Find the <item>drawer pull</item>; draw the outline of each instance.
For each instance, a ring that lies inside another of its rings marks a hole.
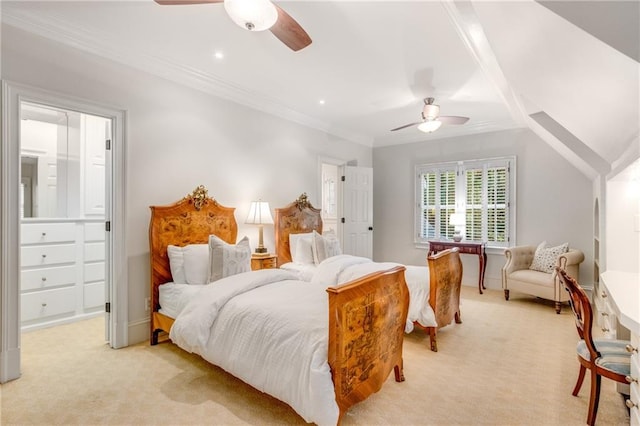
[[[626,375],[628,376],[625,376],[625,380],[629,383],[638,383],[638,379],[637,379],[630,375]]]
[[[627,344],[625,347],[626,351],[630,353],[637,353],[638,351],[638,349],[634,347],[630,344]]]
[[[607,328],[601,328],[601,331],[605,333],[609,332],[610,330]]]
[[[43,259],[47,257],[47,255],[46,254],[42,254],[42,257]]]
[[[608,317],[609,315],[610,314],[606,312],[602,312],[601,315],[604,317]]]
[[[42,281],[44,282],[48,279],[46,277],[42,277],[41,280]]]
[[[42,237],[46,237],[46,232],[42,232]]]
[[[603,291],[602,293],[601,291],[601,296],[602,298],[606,298],[607,296],[607,294]]]
[[[628,399],[625,401],[625,405],[630,409],[639,406],[631,400],[632,399]]]
[[[46,307],[47,305],[47,303],[45,302],[43,302],[41,303],[42,307]]]

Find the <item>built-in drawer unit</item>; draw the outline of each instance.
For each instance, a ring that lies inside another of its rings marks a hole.
[[[627,380],[630,384],[630,395],[626,403],[630,410],[630,421],[631,425],[640,426],[640,344],[640,339],[638,334],[632,333],[630,346],[628,349],[632,352],[631,361],[631,372]]]
[[[57,244],[53,245],[31,246],[25,246],[21,247],[21,267],[40,267],[44,266],[76,262],[76,253],[77,249],[75,244]]]
[[[98,314],[104,308],[105,276],[105,236],[104,221],[81,219],[50,222],[30,219],[21,223],[21,273],[20,277],[22,325],[24,331],[69,322]]]
[[[76,309],[75,286],[66,288],[54,289],[22,294],[21,299],[22,306],[21,313],[21,320],[25,322],[57,316],[65,314],[71,315],[75,314]]]
[[[85,224],[84,233],[84,242],[102,241],[106,240],[105,239],[105,225],[103,221],[98,223],[89,223]]]
[[[105,262],[97,262],[99,263],[84,264],[84,282],[87,283],[89,282],[104,281],[105,277]]]
[[[105,259],[105,246],[104,242],[93,242],[91,243],[85,243],[84,248],[84,261],[87,262],[101,261]]]
[[[76,241],[76,223],[23,223],[21,226],[21,235],[20,237],[22,245],[67,242],[72,242]]]
[[[21,291],[26,291],[71,285],[75,284],[77,280],[77,269],[75,265],[68,265],[70,266],[51,267],[25,270],[23,269],[21,273]]]
[[[85,309],[104,308],[105,294],[104,282],[97,282],[84,285],[83,300],[83,305]]]
[[[597,313],[596,320],[598,326],[602,332],[605,338],[615,339],[616,337],[617,324],[615,312],[611,306],[610,298],[604,286],[599,286],[597,292],[594,296]]]

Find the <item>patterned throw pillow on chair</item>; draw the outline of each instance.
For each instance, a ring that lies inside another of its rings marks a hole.
[[[547,247],[547,242],[543,241],[536,249],[532,263],[529,269],[547,273],[552,273],[556,265],[558,256],[568,251],[568,242],[554,247]]]

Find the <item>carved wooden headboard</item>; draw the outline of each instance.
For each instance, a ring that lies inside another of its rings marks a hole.
[[[275,209],[275,236],[276,254],[278,258],[278,266],[291,261],[291,256],[289,242],[289,235],[297,233],[307,233],[315,231],[322,234],[322,227],[321,210],[314,208],[308,200],[306,193],[303,193],[298,199],[284,207]]]
[[[184,246],[192,244],[208,243],[209,235],[214,234],[230,244],[235,244],[237,236],[237,224],[234,214],[235,208],[223,207],[215,199],[208,197],[205,187],[201,185],[192,192],[174,204],[163,206],[150,206],[151,214],[149,233],[151,274],[151,306],[153,313],[159,309],[158,286],[164,283],[172,281],[167,250],[168,245]]]

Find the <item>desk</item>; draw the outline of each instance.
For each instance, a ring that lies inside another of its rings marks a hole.
[[[429,240],[429,254],[434,253],[455,247],[458,247],[460,254],[471,254],[479,256],[479,278],[478,285],[479,293],[483,295],[483,289],[487,289],[484,285],[484,278],[487,260],[487,256],[485,250],[486,243],[466,242],[445,241]]]

